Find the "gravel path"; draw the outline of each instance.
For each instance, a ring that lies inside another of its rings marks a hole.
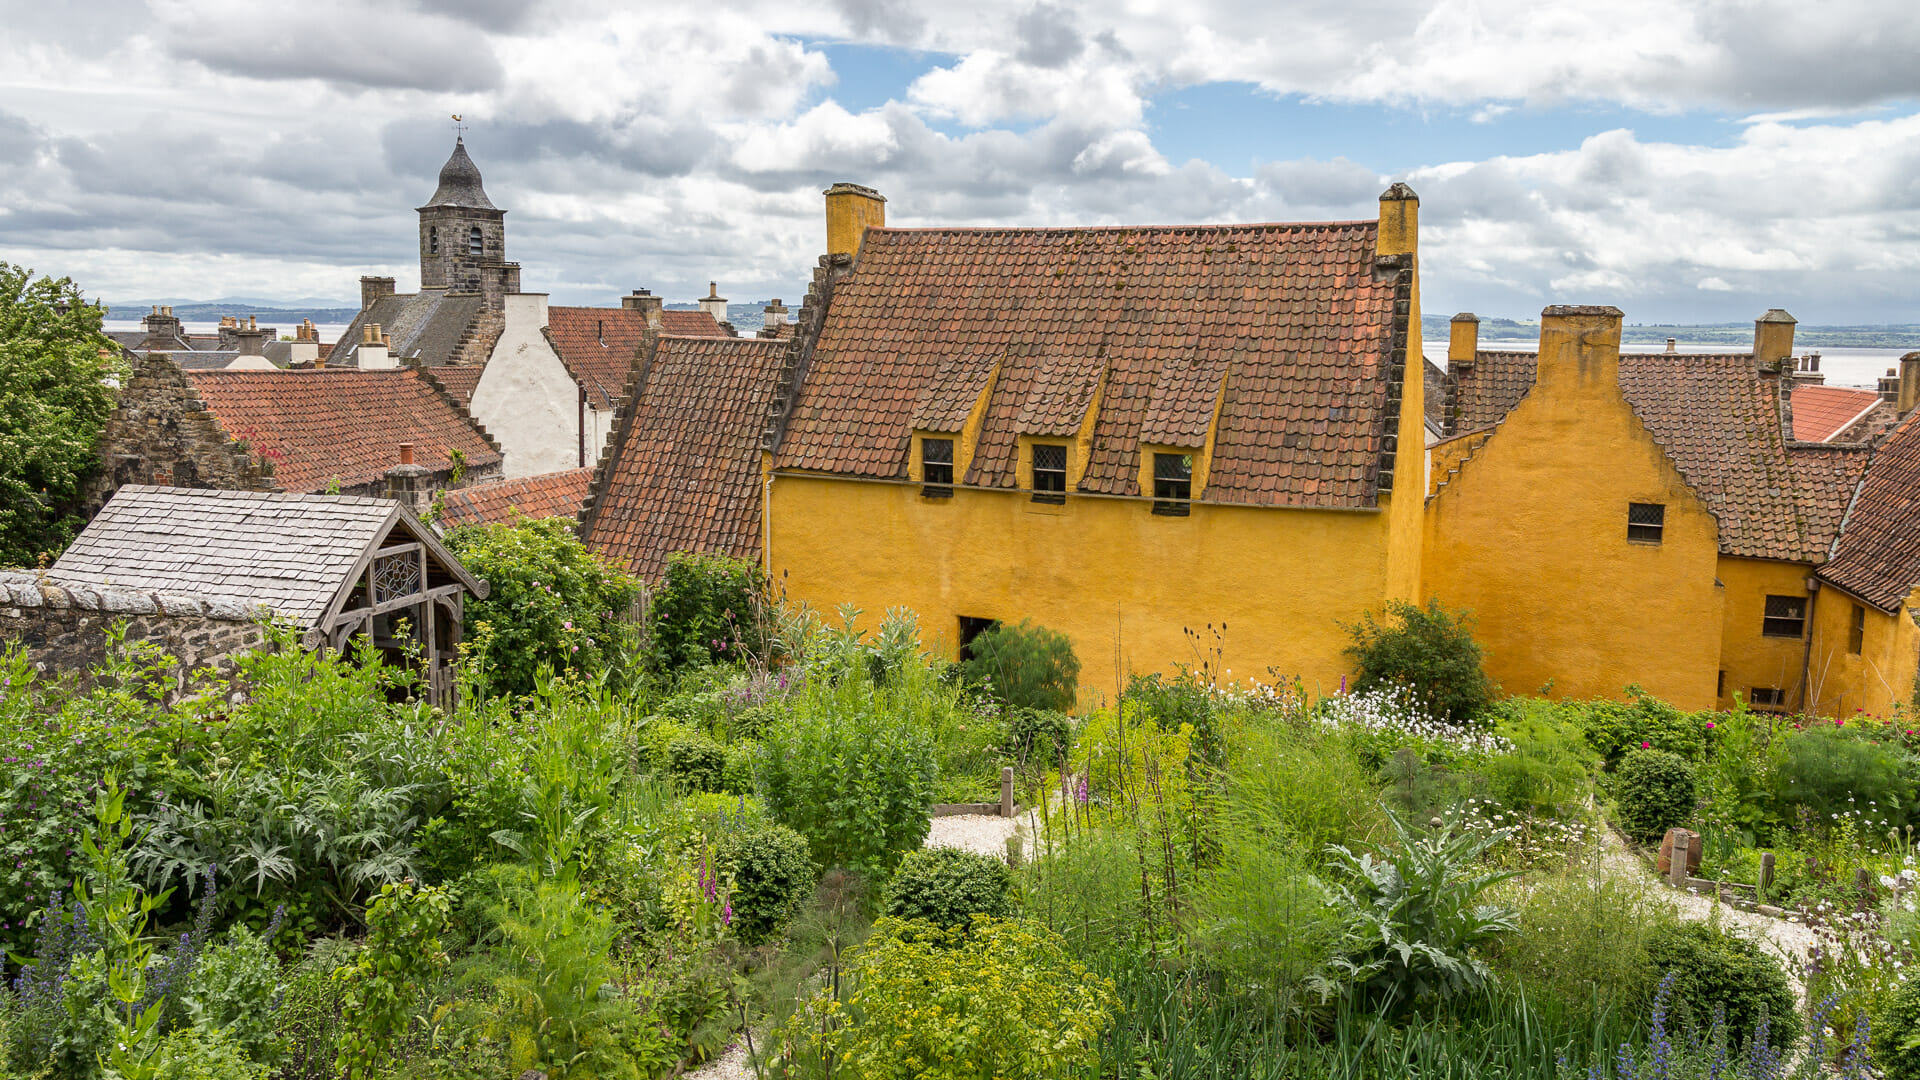
[[[756,1080],[755,1072],[749,1063],[745,1043],[742,1039],[720,1057],[692,1072],[684,1074],[684,1080]]]

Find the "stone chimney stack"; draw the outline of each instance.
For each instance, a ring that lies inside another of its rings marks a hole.
[[[1920,351],[1904,354],[1900,360],[1898,398],[1896,402],[1897,412],[1903,417],[1907,416],[1920,401]]]
[[[258,328],[255,318],[250,317],[244,325],[235,325],[232,329],[235,346],[242,357],[249,356],[255,357],[264,356],[263,343],[266,333]]]
[[[1448,370],[1459,370],[1470,369],[1476,361],[1478,348],[1479,318],[1471,312],[1461,312],[1451,319],[1448,355]]]
[[[149,315],[143,318],[143,328],[149,340],[170,337],[177,338],[181,336],[182,330],[180,320],[174,317],[170,306],[163,307],[155,305]],[[163,347],[170,348],[177,347],[170,344]],[[143,347],[155,347],[150,345]]]
[[[1673,337],[1666,338],[1666,345],[1665,352],[1669,354],[1673,354],[1677,353],[1677,339]]]
[[[370,323],[365,326],[363,333],[363,340],[357,351],[357,366],[362,370],[375,370],[396,368],[398,364],[391,355],[388,340],[377,323]]]
[[[295,339],[290,346],[288,363],[292,366],[300,366],[317,363],[319,354],[319,345],[317,329],[310,319],[306,319],[296,328]]]
[[[1771,309],[1755,321],[1755,334],[1754,357],[1757,366],[1764,369],[1771,366],[1781,370],[1791,370],[1783,363],[1792,357],[1796,319],[1783,309]]]
[[[774,298],[763,310],[763,324],[759,336],[766,338],[777,338],[788,323],[788,310],[779,298]]]
[[[362,276],[360,280],[361,286],[361,308],[363,312],[373,307],[378,300],[395,295],[395,279],[391,277]]]
[[[663,300],[646,289],[635,289],[631,294],[622,298],[623,308],[642,312],[649,329],[658,330],[662,325]]]
[[[1396,182],[1380,195],[1376,254],[1380,256],[1414,255],[1417,251],[1419,197],[1406,183]]]
[[[1890,404],[1896,404],[1899,398],[1900,388],[1900,381],[1898,368],[1889,368],[1884,376],[1879,379],[1877,385],[1877,391],[1880,398]]]
[[[885,198],[874,189],[841,181],[824,191],[827,229],[828,254],[856,256],[867,227],[885,227]]]
[[[717,283],[710,281],[709,295],[698,302],[700,309],[712,317],[716,323],[724,324],[728,322],[728,301],[717,294]]]
[[[385,472],[386,497],[401,503],[418,515],[426,514],[432,503],[432,471],[414,462],[414,444],[402,441],[398,447],[398,463]]]

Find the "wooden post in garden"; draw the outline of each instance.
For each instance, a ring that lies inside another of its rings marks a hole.
[[[1669,874],[1671,885],[1680,888],[1686,888],[1688,880],[1688,865],[1690,861],[1690,848],[1693,841],[1691,834],[1684,830],[1675,830],[1672,837]]]
[[[1865,866],[1856,869],[1855,879],[1856,887],[1863,896],[1870,894],[1872,883],[1872,874]]]
[[[1004,818],[1014,817],[1014,769],[1009,766],[1002,769],[1000,781],[1000,816]]]
[[[1773,887],[1775,875],[1775,865],[1776,857],[1772,851],[1762,853],[1760,861],[1760,868],[1759,889],[1764,894],[1769,893]]]

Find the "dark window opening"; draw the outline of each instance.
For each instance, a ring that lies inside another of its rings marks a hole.
[[[952,495],[953,471],[953,439],[924,438],[921,442],[922,494],[931,497],[946,497]]]
[[[972,643],[982,633],[998,625],[998,620],[965,616],[959,616],[959,644],[958,659],[963,662],[973,658]]]
[[[1752,687],[1749,692],[1749,705],[1756,708],[1776,709],[1784,705],[1784,694],[1781,688],[1773,687]]]
[[[430,254],[438,254],[440,248],[438,232],[437,226],[431,226],[429,233],[429,250]]]
[[[1865,609],[1862,605],[1853,604],[1849,632],[1849,654],[1860,655],[1863,651],[1865,623]]]
[[[469,229],[469,251],[471,256],[478,257],[484,255],[484,239],[481,227],[474,226]]]
[[[1629,503],[1627,536],[1630,541],[1657,544],[1662,542],[1664,525],[1664,504]]]
[[[1059,444],[1035,444],[1032,449],[1032,501],[1058,504],[1065,502],[1066,480],[1066,446]]]
[[[1726,674],[1725,670],[1719,670],[1718,675],[1716,693],[1717,698],[1724,698],[1726,694]]]
[[[1798,638],[1803,636],[1807,602],[1805,597],[1769,595],[1765,597],[1762,636]]]
[[[1159,515],[1186,516],[1189,512],[1191,493],[1192,455],[1169,453],[1155,453],[1153,457],[1154,473],[1154,503],[1152,512]]]

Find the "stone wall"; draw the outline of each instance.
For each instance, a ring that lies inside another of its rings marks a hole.
[[[86,492],[88,517],[99,508],[121,484],[136,483],[230,490],[277,491],[269,464],[255,460],[245,446],[229,439],[181,369],[164,355],[149,355],[137,361],[100,439],[101,470]]]
[[[31,662],[48,678],[70,675],[79,678],[106,658],[107,629],[115,623],[125,621],[125,642],[153,644],[177,661],[174,673],[177,687],[185,688],[193,671],[210,667],[223,675],[230,673],[236,656],[259,648],[266,640],[263,610],[230,598],[62,583],[38,573],[0,571],[0,647],[24,643]]]

